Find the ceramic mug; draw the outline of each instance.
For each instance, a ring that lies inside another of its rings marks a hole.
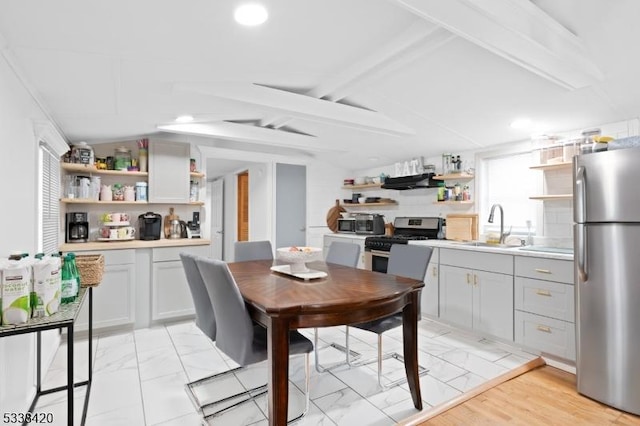
[[[112,239],[118,239],[118,229],[116,228],[112,228],[110,229],[109,230],[109,238]]]
[[[102,227],[101,229],[100,227],[100,237],[103,238],[109,238],[110,236],[110,228],[106,227]]]
[[[135,228],[133,227],[127,226],[129,227],[122,227],[117,229],[119,239],[126,239],[133,238],[135,235]]]

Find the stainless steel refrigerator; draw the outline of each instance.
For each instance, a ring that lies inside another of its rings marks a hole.
[[[640,147],[586,154],[574,157],[573,171],[574,185],[574,240],[576,303],[577,390],[581,394],[624,411],[640,415]]]

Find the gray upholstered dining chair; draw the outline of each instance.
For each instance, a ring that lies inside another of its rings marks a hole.
[[[267,360],[267,333],[265,328],[252,322],[249,313],[239,289],[225,262],[219,260],[199,257],[195,260],[208,292],[209,298],[212,304],[216,320],[216,346],[236,363],[243,366]],[[310,372],[309,355],[313,348],[312,342],[296,331],[290,331],[289,350],[290,355],[305,354],[305,407],[303,413],[290,421],[296,421],[307,413],[309,406],[309,394]],[[213,417],[208,415],[205,420]]]
[[[333,241],[329,247],[325,261],[329,263],[355,268],[357,265],[360,252],[360,245],[346,242],[337,241]],[[345,364],[353,359],[359,358],[361,354],[354,351],[350,351],[350,357],[347,357],[344,362],[339,362],[327,367],[321,366],[319,359],[319,350],[324,348],[331,347],[340,351],[346,353],[347,349],[346,347],[337,343],[333,342],[321,348],[318,347],[318,329],[314,327],[314,343],[315,367],[317,371],[321,373]]]
[[[413,245],[394,244],[391,248],[387,270],[387,274],[390,274],[420,280],[424,280],[427,269],[432,253],[432,247]],[[350,325],[347,329],[346,343],[347,353],[349,359],[349,336],[348,330],[350,326],[378,334],[378,349],[377,358],[370,360],[360,361],[356,364],[352,364],[349,360],[349,365],[362,365],[371,363],[377,361],[377,367],[378,383],[381,388],[388,388],[397,385],[406,381],[406,378],[399,379],[383,386],[382,379],[382,361],[385,359],[394,358],[400,361],[404,362],[403,356],[395,352],[383,355],[382,348],[382,334],[387,331],[400,326],[403,324],[403,314],[401,312],[382,318],[364,323]],[[429,371],[419,365],[419,375],[424,375]],[[418,304],[418,316],[420,314]]]
[[[195,323],[198,328],[212,341],[216,341],[217,333],[217,326],[213,307],[205,284],[196,263],[197,256],[186,253],[180,253],[180,257],[182,262],[190,292],[193,300],[196,314]],[[242,396],[247,396],[239,402],[241,403],[246,402],[262,394],[266,393],[267,389],[266,384],[250,389],[240,393],[231,395],[222,399],[203,405],[197,395],[196,388],[203,386],[217,379],[239,371],[243,367],[238,367],[224,372],[208,376],[186,384],[185,388],[193,404],[202,414],[205,406],[210,406],[237,399]]]
[[[235,242],[234,251],[234,261],[238,262],[256,260],[273,260],[273,250],[270,241],[265,240],[263,241],[241,241]]]

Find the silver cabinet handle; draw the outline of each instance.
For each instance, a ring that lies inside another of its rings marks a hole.
[[[471,283],[471,279],[470,275],[471,275],[470,273],[466,273],[466,278],[467,284],[470,284]]]
[[[536,294],[542,296],[546,296],[550,297],[551,296],[551,292],[547,290],[541,289],[537,289]]]
[[[537,328],[537,330],[548,333],[551,333],[551,328],[547,326],[539,325],[535,328]]]
[[[534,271],[539,272],[537,273],[551,274],[553,273],[549,270],[548,269],[534,268]]]
[[[432,276],[435,277],[436,277],[438,272],[437,271],[437,267],[434,266],[432,269]]]
[[[475,273],[473,276],[474,277],[473,282],[474,286],[477,286],[478,284],[478,277]]]

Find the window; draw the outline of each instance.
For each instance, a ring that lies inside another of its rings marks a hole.
[[[529,196],[540,192],[540,175],[529,168],[532,163],[530,151],[514,153],[485,157],[482,162],[482,172],[483,176],[482,183],[481,213],[483,226],[482,232],[499,232],[500,222],[500,214],[497,207],[495,212],[493,224],[487,222],[491,207],[495,204],[500,204],[503,208],[505,215],[504,219],[505,233],[512,227],[512,235],[526,236],[528,231],[527,221],[531,221],[531,232],[535,235],[536,225],[540,203],[530,200]]]
[[[60,168],[59,159],[44,142],[40,142],[39,147],[39,176],[38,180],[39,184],[39,226],[38,251],[49,254],[58,252],[59,243],[58,242],[60,218],[59,213],[60,173]]]

